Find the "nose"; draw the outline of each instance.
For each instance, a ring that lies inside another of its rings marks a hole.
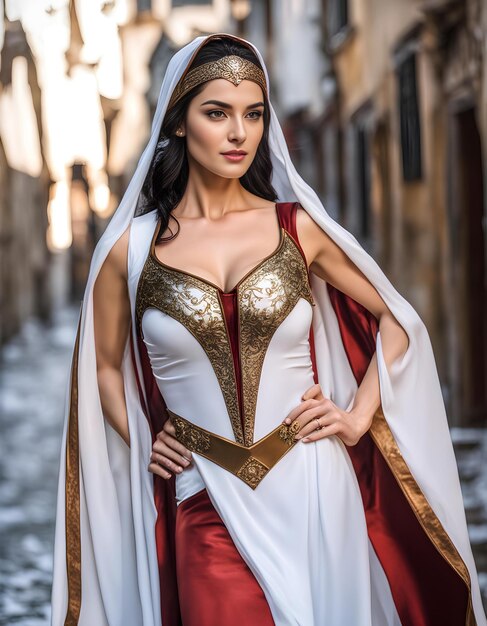
[[[231,128],[229,132],[229,140],[233,142],[237,142],[239,143],[243,142],[246,138],[246,133],[244,123],[242,119],[236,118],[232,124]]]

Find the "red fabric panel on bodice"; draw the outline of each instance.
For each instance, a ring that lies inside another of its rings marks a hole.
[[[229,333],[230,342],[236,378],[236,382],[238,394],[239,413],[242,426],[242,431],[244,431],[243,408],[242,385],[240,366],[239,350],[238,331],[237,293],[236,290],[226,293],[220,291],[219,295],[221,299],[223,311]]]

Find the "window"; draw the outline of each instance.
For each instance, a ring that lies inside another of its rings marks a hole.
[[[403,177],[406,182],[421,179],[422,175],[420,121],[418,103],[416,68],[416,53],[411,53],[400,64],[397,69],[400,127],[400,136],[401,144]]]
[[[211,0],[172,0],[172,8],[181,7],[191,5],[202,6],[209,5],[213,4]]]
[[[137,10],[139,13],[151,11],[151,0],[137,0]]]
[[[328,0],[327,5],[329,35],[332,36],[347,26],[349,21],[348,10],[348,0]]]
[[[371,235],[370,212],[370,168],[368,138],[367,129],[362,125],[357,125],[356,130],[356,163],[357,185],[357,234],[362,239],[366,239]]]

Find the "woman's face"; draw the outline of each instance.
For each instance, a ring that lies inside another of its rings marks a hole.
[[[187,112],[185,123],[181,125],[185,135],[190,166],[198,165],[221,177],[228,178],[238,178],[244,175],[253,161],[264,130],[263,112],[264,108],[263,91],[258,84],[250,80],[244,80],[236,86],[226,79],[214,79],[207,82],[201,92],[191,100]],[[224,152],[239,150],[247,152],[242,158],[236,161],[226,157]]]

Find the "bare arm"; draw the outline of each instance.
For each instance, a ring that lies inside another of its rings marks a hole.
[[[319,227],[305,210],[300,208],[297,215],[297,227],[300,241],[311,271],[361,304],[378,319],[385,364],[390,365],[408,349],[408,336],[390,311],[376,290],[362,273],[350,260],[337,244]],[[306,441],[313,440],[332,434],[338,434],[347,445],[354,445],[370,427],[374,414],[380,405],[380,392],[376,353],[370,362],[366,373],[357,391],[352,408],[349,412],[341,410],[329,399],[324,397],[318,384],[314,385],[303,394],[303,402],[288,415],[289,423],[300,416],[299,424],[305,425],[299,431],[298,438],[307,437]],[[323,426],[322,430],[316,430],[316,417]]]
[[[131,320],[130,304],[127,286],[127,262],[129,227],[111,249],[96,279],[94,289],[94,319],[98,385],[104,417],[130,447],[130,441],[123,377],[121,369],[124,350],[130,328]],[[174,470],[178,464],[187,465],[183,455],[191,459],[191,453],[173,437],[174,427],[168,419],[165,426],[156,436],[148,470],[167,479],[171,476],[157,461]]]
[[[97,378],[101,403],[104,417],[130,447],[130,442],[127,413],[121,367],[124,350],[130,326],[130,305],[127,287],[127,257],[129,228],[114,245],[103,263],[95,282],[93,296],[95,344],[97,367]]]

